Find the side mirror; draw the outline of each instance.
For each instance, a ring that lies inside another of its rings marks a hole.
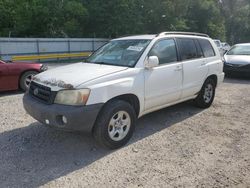
[[[159,60],[157,56],[151,56],[149,57],[148,58],[145,64],[146,69],[147,68],[151,68],[155,67],[159,65]]]

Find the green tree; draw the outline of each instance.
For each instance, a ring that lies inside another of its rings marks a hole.
[[[239,42],[245,42],[250,40],[250,0],[185,0],[122,0],[30,0],[0,0],[0,33],[1,37],[10,35],[14,37],[108,37],[112,38],[124,35],[151,33],[158,33],[162,31],[190,31],[208,33],[212,38],[227,39],[232,43]]]
[[[239,1],[231,0],[222,0],[221,3],[221,11],[225,19],[226,34],[228,41],[232,44],[242,42],[248,42],[250,39],[250,1],[244,0],[237,0]]]
[[[16,0],[15,5],[12,16],[9,22],[10,27],[7,28],[12,32],[12,36],[23,37],[83,37],[83,34],[85,27],[86,20],[88,19],[88,12],[81,2],[74,0],[67,1],[59,0],[37,0],[23,1],[25,0],[18,1]],[[7,3],[0,7],[8,7]]]
[[[11,0],[1,0],[0,3],[0,36],[9,36],[11,33],[15,23],[14,18],[16,13],[15,12],[16,8],[15,3]]]
[[[214,38],[218,38],[224,40],[225,38],[225,31],[224,20],[220,12],[219,6],[217,1],[211,0],[191,0],[188,8],[187,17],[188,18],[187,23],[189,30],[192,31],[200,32],[209,34],[210,36]]]

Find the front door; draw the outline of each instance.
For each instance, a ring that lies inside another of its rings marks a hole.
[[[145,111],[147,111],[159,107],[166,105],[166,104],[174,102],[180,99],[182,87],[182,74],[183,70],[182,63],[178,62],[176,45],[174,39],[168,39],[163,39],[157,42],[150,51],[149,56],[157,56],[159,59],[159,66],[149,69],[145,69]]]

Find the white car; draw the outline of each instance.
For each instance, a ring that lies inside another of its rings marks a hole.
[[[214,41],[219,50],[221,56],[223,56],[225,52],[225,49],[223,48],[223,44],[220,40],[216,39],[214,39]]]
[[[224,59],[224,71],[226,75],[239,75],[245,77],[249,77],[250,75],[250,43],[243,43],[241,44],[237,44],[232,47],[224,56],[223,61]]]
[[[214,99],[216,87],[224,80],[223,65],[219,52],[214,42],[207,35],[195,33],[171,32],[165,32],[157,35],[145,35],[125,37],[112,40],[107,44],[99,49],[84,62],[53,69],[37,75],[31,83],[29,90],[24,96],[23,101],[24,107],[29,114],[40,122],[61,129],[83,131],[92,133],[98,142],[107,147],[113,149],[118,148],[126,144],[133,134],[137,118],[154,111],[185,101],[193,99],[198,107],[207,108],[211,105]]]
[[[231,46],[227,43],[222,43],[222,47],[225,52],[229,51],[231,48]]]

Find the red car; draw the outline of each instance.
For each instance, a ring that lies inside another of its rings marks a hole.
[[[12,62],[5,62],[1,60],[0,61],[0,91],[5,91],[21,89],[24,91],[26,91],[30,83],[33,76],[37,74],[46,70],[47,70],[47,67],[41,64],[37,63],[32,63]]]

